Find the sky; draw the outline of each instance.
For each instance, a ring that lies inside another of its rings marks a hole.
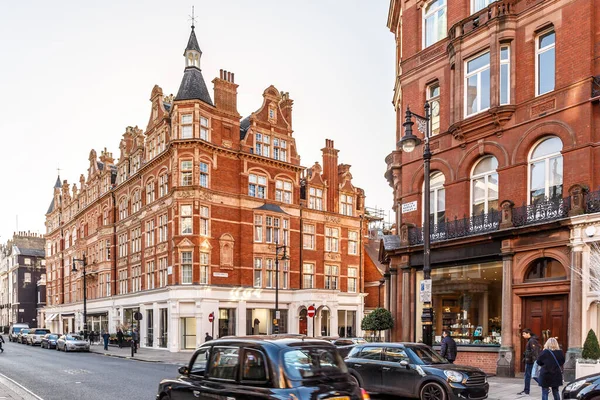
[[[105,0],[98,2],[33,0],[0,3],[0,123],[1,152],[0,167],[4,183],[0,203],[0,242],[5,243],[16,230],[45,233],[45,214],[50,204],[59,167],[61,180],[79,184],[79,175],[87,175],[89,152],[94,148],[98,154],[106,147],[117,159],[119,142],[127,126],[146,127],[151,112],[150,93],[157,83],[166,95],[177,92],[185,65],[183,54],[189,37],[191,7],[195,8],[197,37],[202,51],[201,68],[212,98],[212,81],[222,69],[233,72],[238,86],[238,111],[244,117],[261,107],[263,91],[270,85],[287,92],[294,101],[293,118],[294,135],[303,166],[308,167],[320,160],[326,137],[340,150],[338,162],[352,165],[353,184],[366,190],[366,205],[390,212],[394,196],[383,175],[386,169],[385,157],[395,149],[395,118],[392,103],[394,80],[394,36],[386,27],[389,0],[252,0],[122,1]]]

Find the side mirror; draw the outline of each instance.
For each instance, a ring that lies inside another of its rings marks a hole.
[[[189,373],[188,367],[184,366],[183,366],[179,368],[178,371],[181,375],[188,375]]]
[[[408,370],[409,366],[409,362],[405,360],[401,360],[403,361],[400,361],[400,365],[407,368]]]

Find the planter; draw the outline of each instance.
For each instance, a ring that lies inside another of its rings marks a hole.
[[[600,363],[598,363],[598,360],[582,360],[578,359],[576,362],[576,379],[589,375],[593,374],[600,373]]]

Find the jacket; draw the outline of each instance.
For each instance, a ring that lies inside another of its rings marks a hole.
[[[542,347],[538,340],[537,336],[532,334],[526,345],[526,349],[525,350],[523,359],[526,364],[533,364],[537,359],[542,349]]]
[[[440,352],[441,356],[445,358],[450,361],[455,361],[457,354],[457,349],[456,342],[449,336],[447,336],[442,339],[441,344],[441,350]]]
[[[561,350],[556,350],[552,351],[548,350],[544,350],[540,354],[537,360],[538,365],[541,367],[539,375],[539,385],[546,388],[553,387],[558,387],[563,385],[562,367],[565,362],[565,358]],[[556,357],[556,362],[555,360],[552,354]]]

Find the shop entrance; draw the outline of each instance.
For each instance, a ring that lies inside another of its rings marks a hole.
[[[539,338],[540,344],[543,346],[549,337],[555,337],[563,350],[566,351],[568,346],[567,334],[568,330],[568,295],[556,295],[551,296],[527,297],[523,298],[523,305],[522,328],[530,328]],[[526,341],[521,337],[521,349],[525,349]],[[521,362],[521,371],[524,371],[524,364]]]

